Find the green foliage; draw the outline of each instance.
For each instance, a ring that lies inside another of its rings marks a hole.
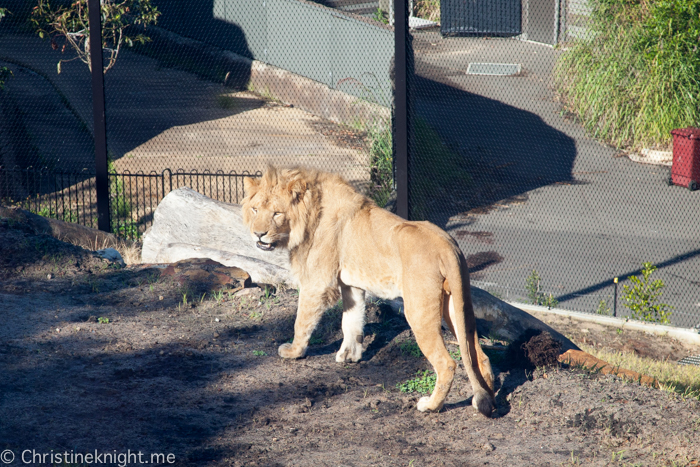
[[[601,299],[596,310],[596,314],[608,316],[612,316],[612,311],[605,300]]]
[[[393,189],[393,155],[391,126],[389,122],[385,121],[380,121],[368,127],[367,132],[370,145],[370,175],[371,185],[368,191],[368,196],[374,200],[379,207],[385,207],[390,199]]]
[[[98,317],[98,323],[103,324],[108,324],[110,322],[109,318],[105,317]]]
[[[545,306],[549,308],[556,307],[559,301],[555,299],[551,293],[545,294],[540,287],[541,279],[537,271],[533,269],[532,273],[526,278],[526,286],[527,296],[530,302],[530,303],[541,306]]]
[[[419,358],[423,355],[418,345],[415,341],[411,340],[404,340],[400,345],[400,350],[403,355],[408,355],[412,356],[416,358]]]
[[[73,0],[66,6],[60,5],[54,9],[47,0],[38,0],[38,4],[32,9],[30,21],[37,34],[42,38],[50,38],[52,48],[60,49],[63,54],[70,47],[78,56],[65,60],[58,60],[57,71],[61,73],[61,63],[78,59],[86,63],[91,70],[89,42],[88,0]],[[133,46],[135,42],[143,44],[151,39],[143,34],[129,34],[134,27],[155,24],[160,13],[150,0],[101,0],[102,34],[102,44],[105,61],[104,72],[112,68],[116,62],[122,45]]]
[[[267,353],[265,351],[259,350],[254,350],[253,353],[253,355],[258,356],[267,356]]]
[[[638,320],[650,322],[669,323],[672,306],[658,302],[663,292],[661,290],[666,286],[661,279],[651,282],[650,276],[658,268],[649,262],[643,262],[642,277],[630,276],[628,278],[633,284],[633,286],[624,285],[623,288],[622,298],[627,302],[623,304],[632,311],[631,317]]]
[[[434,389],[437,377],[436,374],[428,370],[422,371],[424,372],[418,371],[415,378],[406,381],[402,383],[397,383],[396,387],[398,388],[400,392],[407,393],[411,393],[415,392],[421,394],[427,394],[432,393],[433,389]]]
[[[384,24],[389,24],[389,21],[387,17],[387,13],[383,10],[381,8],[377,8],[377,10],[373,13],[372,18],[373,19]]]
[[[132,212],[133,206],[129,198],[122,179],[119,178],[113,165],[110,159],[108,163],[109,180],[111,228],[113,233],[118,236],[134,239],[138,239],[141,234],[137,222],[134,221]]]
[[[670,147],[672,129],[700,125],[700,2],[696,0],[663,0],[651,2],[642,0],[591,0],[592,14],[588,36],[571,44],[568,52],[562,55],[556,67],[556,83],[567,110],[575,114],[591,134],[615,146],[636,149],[647,147]]]

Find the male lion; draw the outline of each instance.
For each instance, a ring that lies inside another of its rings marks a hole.
[[[356,362],[361,360],[365,314],[365,290],[385,300],[403,296],[406,316],[421,350],[435,369],[437,380],[432,396],[419,399],[416,407],[421,411],[437,411],[441,409],[451,386],[457,364],[450,356],[443,341],[441,327],[443,320],[458,340],[465,367],[474,391],[473,404],[483,415],[490,416],[494,406],[493,376],[489,360],[479,345],[471,300],[468,270],[464,256],[452,238],[438,227],[428,222],[407,221],[377,206],[373,201],[358,193],[344,180],[336,175],[302,168],[280,169],[269,167],[261,179],[245,178],[244,183],[247,195],[242,204],[243,220],[249,228],[258,248],[268,252],[278,247],[289,249],[292,272],[300,287],[293,343],[280,345],[278,352],[282,358],[300,358],[305,355],[310,337],[326,309],[342,296],[344,311],[342,320],[343,342],[336,356],[336,362]]]

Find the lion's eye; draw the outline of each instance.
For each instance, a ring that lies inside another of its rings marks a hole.
[[[273,217],[277,218],[278,217],[282,215],[282,213],[276,212],[273,215]]]
[[[257,214],[257,210],[258,209],[254,208],[251,207],[252,212],[255,214]]]

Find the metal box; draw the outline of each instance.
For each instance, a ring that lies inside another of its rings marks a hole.
[[[673,156],[671,176],[671,180],[673,184],[686,187],[693,191],[697,189],[700,182],[700,128],[690,128],[678,129],[671,131],[673,138]]]

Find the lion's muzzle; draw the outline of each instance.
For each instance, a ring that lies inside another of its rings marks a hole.
[[[256,246],[260,249],[264,251],[271,251],[275,249],[276,245],[275,243],[266,243],[262,241],[256,241]]]

